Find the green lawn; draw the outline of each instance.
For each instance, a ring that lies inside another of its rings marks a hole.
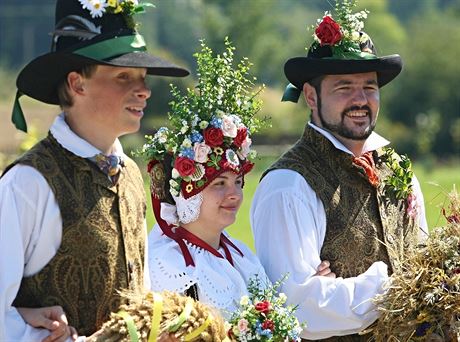
[[[430,228],[441,225],[445,222],[440,214],[440,210],[446,198],[446,194],[452,189],[454,184],[460,186],[460,165],[438,165],[429,169],[423,165],[415,163],[414,167],[414,171],[421,184],[424,196],[428,223]],[[232,236],[244,242],[253,249],[253,239],[250,227],[249,214],[251,201],[259,180],[261,174],[266,167],[273,161],[269,159],[263,159],[256,163],[257,167],[245,178],[244,199],[241,209],[239,211],[236,222],[228,230]],[[147,218],[148,226],[152,227],[155,222],[151,208],[150,200],[148,200],[148,208]],[[148,191],[148,187],[146,183],[146,191]],[[148,199],[150,199],[150,195],[148,194]]]

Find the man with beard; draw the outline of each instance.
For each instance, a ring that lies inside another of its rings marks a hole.
[[[410,161],[387,147],[389,142],[374,131],[379,112],[380,88],[396,77],[403,67],[400,55],[378,57],[370,37],[362,31],[362,13],[350,14],[349,8],[339,12],[335,21],[329,13],[320,22],[315,32],[316,38],[307,56],[289,59],[285,65],[285,73],[290,83],[283,99],[297,102],[302,89],[306,101],[311,110],[311,119],[299,141],[265,172],[256,192],[251,210],[251,221],[257,253],[271,280],[275,281],[288,271],[290,275],[282,288],[292,304],[298,304],[297,317],[307,325],[301,336],[308,340],[325,339],[332,341],[365,341],[370,337],[357,334],[379,318],[371,299],[383,291],[382,286],[392,271],[399,266],[397,256],[418,239],[419,232],[426,229],[423,200],[419,185],[410,168]],[[321,260],[327,260],[336,277],[313,277],[318,273],[315,269]],[[341,6],[350,6],[348,1]]]

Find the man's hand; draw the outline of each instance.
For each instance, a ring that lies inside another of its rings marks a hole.
[[[332,278],[336,278],[336,277],[335,273],[332,272],[330,268],[330,262],[326,260],[323,260],[319,266],[318,265],[316,276],[323,276]]]
[[[35,308],[22,308],[24,307],[17,308],[17,310],[23,318],[25,322],[34,327],[39,328],[44,328],[50,330],[50,335],[41,342],[65,342],[70,336],[74,341],[77,337],[76,329],[68,325],[68,322],[62,307],[60,306],[51,306],[53,307]]]

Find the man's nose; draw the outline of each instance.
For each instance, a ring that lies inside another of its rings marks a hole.
[[[368,103],[368,99],[364,89],[359,89],[354,92],[352,101],[354,105],[362,106]]]
[[[146,99],[150,98],[151,94],[151,92],[150,88],[147,87],[145,80],[141,80],[143,81],[139,81],[138,89],[136,89],[136,95],[141,98],[146,100]]]

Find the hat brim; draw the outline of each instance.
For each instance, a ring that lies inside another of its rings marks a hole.
[[[284,71],[287,78],[294,86],[301,90],[304,84],[313,79],[319,76],[326,75],[337,75],[373,72],[377,72],[378,84],[380,88],[394,79],[402,71],[402,61],[400,55],[390,55],[372,59],[347,60],[323,58],[296,57],[289,59],[285,64]]]
[[[53,52],[38,57],[25,66],[18,75],[16,83],[19,91],[26,95],[43,102],[51,104],[59,104],[57,92],[57,87],[65,78],[67,74],[73,71],[78,70],[87,65],[104,65],[126,67],[147,68],[147,74],[152,75],[176,77],[184,77],[189,75],[189,71],[172,63],[144,52],[135,52],[129,53],[107,60],[98,60],[71,53]]]

